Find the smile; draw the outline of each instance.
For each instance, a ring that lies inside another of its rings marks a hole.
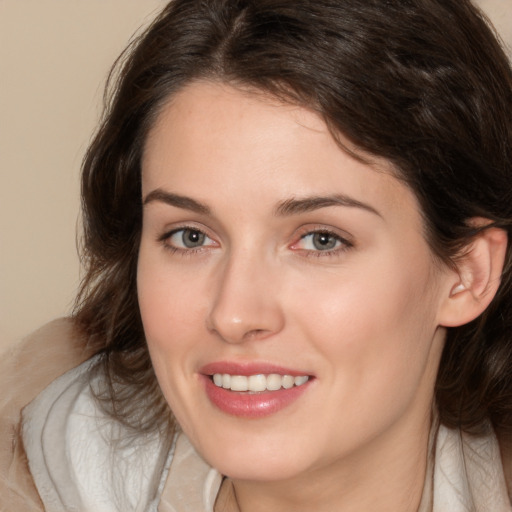
[[[212,375],[214,386],[228,390],[239,392],[250,392],[254,393],[268,391],[277,391],[281,389],[290,389],[296,386],[300,386],[304,384],[309,380],[309,376],[302,376],[282,375],[273,373],[268,375],[262,374],[249,375],[249,376],[216,373]]]

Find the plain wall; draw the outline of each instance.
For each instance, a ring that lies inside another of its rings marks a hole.
[[[69,313],[79,280],[79,265],[76,248],[75,235],[79,214],[79,168],[84,153],[100,114],[104,82],[110,66],[137,28],[148,23],[165,2],[161,0],[0,0],[0,352],[7,347],[49,320]],[[480,4],[495,21],[504,38],[512,43],[512,0],[481,0]]]
[[[149,22],[165,3],[161,0],[0,0],[0,351],[49,320],[69,313],[79,279],[79,267],[75,239],[75,234],[79,213],[79,170],[82,158],[101,111],[104,81],[111,65],[136,30]]]

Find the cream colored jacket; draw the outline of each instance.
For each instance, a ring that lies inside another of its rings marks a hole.
[[[162,443],[158,436],[141,436],[129,444],[123,444],[123,429],[98,409],[90,393],[89,383],[102,378],[90,370],[94,361],[90,352],[73,330],[70,321],[63,320],[52,323],[33,335],[14,352],[5,355],[0,365],[0,377],[3,392],[0,401],[0,511],[19,512],[43,511],[52,512],[237,512],[231,499],[232,487],[222,484],[222,476],[198,455],[184,434],[177,434],[170,449]],[[512,458],[491,432],[484,438],[474,438],[442,426],[432,429],[430,455],[420,512],[512,512],[511,500],[506,486],[511,487]],[[29,454],[30,468],[24,450]],[[20,413],[23,408],[23,427]],[[75,368],[61,376],[68,368]]]

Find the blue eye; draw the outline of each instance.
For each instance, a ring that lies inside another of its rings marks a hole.
[[[307,250],[326,251],[333,250],[337,248],[342,244],[340,238],[328,232],[314,232],[306,235],[301,238],[302,244],[301,248]]]
[[[311,253],[320,255],[322,253],[331,254],[329,253],[342,251],[353,246],[350,242],[338,235],[329,231],[322,231],[320,230],[307,233],[301,237],[299,241],[292,247],[295,249],[299,249],[303,251],[307,251]]]
[[[311,243],[314,248],[321,251],[334,249],[341,243],[338,237],[336,237],[329,233],[319,232],[306,236],[311,239]]]
[[[200,248],[206,246],[214,245],[214,241],[201,231],[189,228],[182,228],[174,231],[165,237],[166,244],[174,248],[184,250]]]

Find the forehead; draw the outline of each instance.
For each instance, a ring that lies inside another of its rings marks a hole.
[[[236,88],[224,83],[199,81],[188,85],[172,96],[162,109],[146,141],[143,163],[150,159],[163,148],[160,143],[165,139],[166,151],[174,153],[176,157],[185,142],[197,150],[192,154],[187,154],[188,159],[200,154],[201,149],[215,148],[217,154],[224,152],[235,154],[237,150],[249,150],[270,137],[276,144],[296,142],[297,149],[305,135],[311,139],[316,133],[318,141],[324,138],[327,128],[319,116],[308,110],[294,104],[286,103],[260,90]],[[265,146],[261,144],[257,151],[264,152]],[[231,131],[229,140],[224,136]]]
[[[324,195],[337,191],[374,202],[377,207],[398,211],[406,207],[420,214],[413,192],[394,176],[396,171],[390,163],[382,159],[372,158],[370,163],[357,160],[340,148],[322,118],[310,110],[296,105],[286,104],[263,93],[243,90],[225,84],[206,82],[197,82],[187,86],[169,100],[163,108],[147,138],[142,165],[143,195],[161,186],[186,195],[191,195],[208,204],[219,195],[230,201],[245,196],[246,206],[256,199],[262,204],[287,198],[313,194]],[[341,140],[349,147],[349,141]]]

